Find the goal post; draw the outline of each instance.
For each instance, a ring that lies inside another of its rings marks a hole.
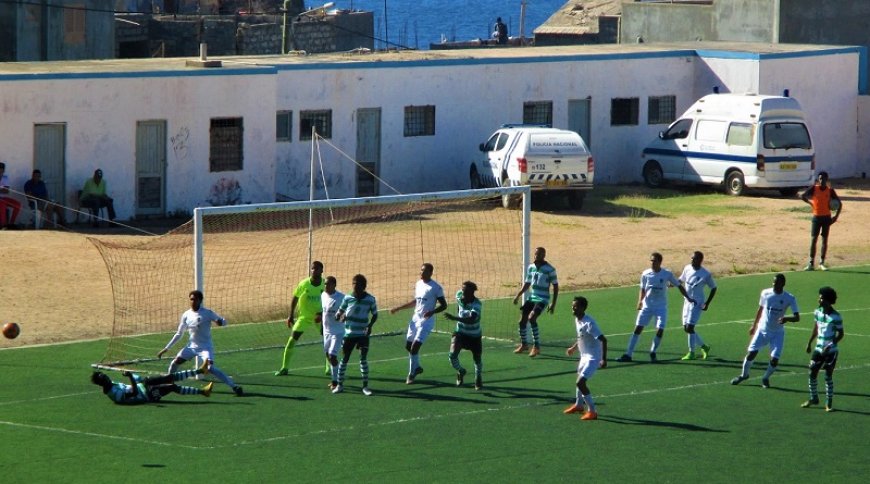
[[[187,293],[194,288],[204,291],[204,304],[229,320],[229,326],[212,331],[216,353],[283,347],[289,334],[285,323],[294,288],[307,275],[312,259],[324,262],[324,276],[336,276],[338,290],[346,294],[351,291],[351,278],[362,273],[368,280],[368,291],[378,299],[379,319],[373,329],[376,334],[404,333],[411,310],[390,315],[388,309],[412,300],[422,262],[431,262],[435,269],[433,278],[443,286],[450,312],[456,313],[455,295],[464,280],[472,280],[479,286],[478,296],[484,303],[482,323],[485,338],[515,339],[519,312],[511,300],[521,285],[530,257],[530,189],[526,186],[388,196],[196,208],[191,221],[165,235],[142,242],[107,241],[92,239],[106,262],[112,285],[114,304],[113,335],[101,364],[109,366],[144,367],[177,327],[180,314],[188,308]],[[522,210],[504,210],[501,202],[504,195],[523,197]],[[436,331],[450,331],[454,323],[439,316]],[[316,329],[300,343],[321,344]]]

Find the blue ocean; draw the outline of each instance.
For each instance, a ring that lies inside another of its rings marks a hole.
[[[374,12],[375,47],[381,49],[387,46],[394,48],[404,47],[425,50],[429,49],[429,44],[446,41],[464,41],[490,38],[497,16],[508,26],[510,36],[520,36],[521,0],[334,0],[334,8]],[[565,4],[567,0],[525,0],[524,35],[530,38],[534,30]],[[322,4],[308,0],[305,4],[314,7]]]

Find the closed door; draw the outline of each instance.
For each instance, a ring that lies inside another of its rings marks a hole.
[[[165,181],[166,159],[166,122],[162,120],[137,121],[136,146],[136,215],[163,215],[165,211]]]
[[[62,123],[53,123],[49,124],[34,124],[33,168],[40,170],[50,198],[64,205],[75,206],[67,198],[65,174],[65,141],[66,125]],[[83,178],[81,185],[85,184]]]
[[[568,129],[581,135],[587,146],[591,149],[591,98],[585,98],[587,99],[571,100],[568,101]]]
[[[379,173],[379,167],[381,143],[381,108],[362,108],[357,110],[357,138],[356,161],[361,165],[357,167],[356,188],[356,197],[375,196],[379,194],[379,184],[376,177]]]

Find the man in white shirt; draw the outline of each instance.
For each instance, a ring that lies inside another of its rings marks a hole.
[[[419,350],[435,326],[435,320],[434,315],[445,310],[447,305],[442,286],[431,277],[435,269],[431,263],[424,263],[421,267],[420,278],[415,285],[415,298],[407,303],[390,309],[390,314],[414,306],[415,310],[409,323],[406,339],[406,349],[409,354],[409,373],[405,384],[413,384],[416,376],[424,372],[419,363]]]
[[[607,346],[607,340],[594,319],[585,312],[588,306],[588,300],[581,296],[576,296],[572,303],[572,311],[574,315],[577,337],[577,341],[567,349],[566,354],[571,357],[579,348],[580,357],[578,364],[575,403],[564,410],[564,414],[581,413],[581,420],[596,420],[598,416],[594,402],[587,384],[588,380],[594,375],[598,368],[606,368]],[[584,404],[586,410],[584,414]]]
[[[657,362],[657,350],[661,342],[666,325],[668,308],[667,303],[667,289],[671,286],[677,287],[683,297],[694,303],[676,277],[668,270],[661,267],[663,256],[657,252],[653,252],[649,259],[651,266],[642,273],[640,281],[640,287],[637,305],[638,312],[635,329],[630,338],[626,352],[615,361],[622,362],[632,362],[632,355],[640,335],[651,319],[655,318],[657,331],[650,350],[650,359],[653,363]]]
[[[213,356],[214,351],[211,335],[211,326],[213,322],[220,326],[227,326],[227,320],[211,310],[202,306],[203,294],[200,290],[194,290],[189,293],[190,308],[182,314],[177,331],[163,349],[158,352],[157,357],[161,358],[182,336],[186,330],[189,336],[188,344],[180,350],[169,366],[168,373],[176,373],[180,365],[191,359],[198,357],[207,362],[208,368],[208,373],[214,374],[219,380],[231,387],[236,396],[243,396],[242,387],[235,384],[233,380],[214,365]]]
[[[688,299],[684,301],[682,316],[683,327],[688,336],[688,344],[689,352],[680,359],[685,360],[695,360],[695,348],[700,348],[702,359],[707,359],[710,347],[704,343],[701,337],[696,331],[695,327],[700,319],[701,312],[707,310],[717,291],[717,287],[711,273],[701,265],[705,255],[700,251],[694,251],[690,264],[686,265],[679,279],[683,285],[693,302]],[[710,287],[710,291],[705,300],[704,286]]]
[[[325,286],[324,291],[321,295],[323,339],[323,345],[325,354],[330,366],[331,384],[330,386],[333,390],[338,384],[338,370],[339,362],[337,357],[343,341],[345,330],[345,324],[337,319],[337,313],[345,295],[336,290],[337,281],[334,276],[327,276],[325,279]]]
[[[747,354],[743,361],[741,374],[731,380],[731,385],[736,385],[749,378],[749,371],[760,349],[766,346],[770,345],[770,359],[768,367],[762,378],[762,387],[767,389],[770,385],[769,378],[774,372],[778,364],[783,348],[785,331],[783,325],[789,322],[798,322],[800,318],[796,297],[784,290],[786,279],[783,274],[776,274],[773,281],[773,287],[762,290],[756,315],[749,332],[752,337],[748,347]],[[785,311],[790,308],[793,316],[785,316]]]

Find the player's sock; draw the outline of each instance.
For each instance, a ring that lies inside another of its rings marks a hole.
[[[771,375],[775,372],[776,369],[777,368],[769,364],[763,376],[763,380],[769,379]]]
[[[369,368],[368,364],[367,359],[360,358],[360,369],[361,377],[364,382],[368,382]],[[367,387],[367,383],[364,383],[363,387]]]
[[[695,347],[700,347],[704,346],[704,342],[700,335],[696,332],[697,333],[692,333],[694,337]]]
[[[475,376],[476,380],[480,380],[482,377],[482,362],[478,363],[479,362],[475,362],[474,365]]]
[[[222,382],[231,387],[231,388],[235,388],[235,384],[231,378],[224,373],[218,368],[213,363],[210,369],[210,373],[212,374]]]
[[[694,352],[695,348],[694,334],[690,333],[687,338],[688,342],[688,346],[689,352]]]
[[[525,327],[520,327],[518,332],[520,340],[520,344],[524,345],[527,344],[527,326]]]
[[[808,387],[809,385],[810,399],[812,401],[817,402],[818,400],[817,378],[810,377]]]
[[[290,337],[285,347],[283,354],[283,358],[281,368],[284,369],[288,368],[289,361],[292,357],[295,348],[296,340]]]
[[[191,370],[185,370],[177,372],[171,373],[172,381],[178,381],[193,377],[198,374],[196,369]]]
[[[419,364],[419,354],[410,354],[409,357],[409,364],[410,368],[409,373],[410,375],[414,375],[416,370],[420,365]]]
[[[196,395],[203,394],[203,391],[201,389],[187,386],[179,386],[178,389],[179,387],[178,393],[182,394],[183,395]]]
[[[588,411],[591,412],[596,412],[596,408],[591,393],[589,394],[581,396],[586,405]]]
[[[832,375],[830,376],[826,375],[825,380],[826,398],[828,401],[832,401],[834,393],[834,384]]]
[[[339,365],[330,365],[330,371],[331,379],[334,383],[339,381]]]
[[[742,371],[741,376],[746,377],[748,377],[750,369],[753,364],[754,360],[752,360],[744,359],[742,367]]]
[[[533,339],[533,343],[535,347],[540,347],[540,338],[538,324],[536,323],[531,323],[532,335]]]
[[[342,384],[344,380],[347,367],[347,362],[343,360],[339,363],[337,374],[337,380],[339,384]]]
[[[661,341],[661,337],[657,336],[654,336],[650,351],[652,353],[656,353],[658,348],[660,345]]]
[[[459,371],[463,368],[462,367],[456,354],[452,352],[448,354],[448,357],[452,367],[456,370]]]
[[[578,407],[583,405],[583,396],[579,388],[575,388],[575,406],[579,406]]]
[[[633,353],[636,345],[639,339],[639,335],[637,334],[632,333],[631,337],[630,337],[627,349],[625,354],[629,356],[630,357]]]

